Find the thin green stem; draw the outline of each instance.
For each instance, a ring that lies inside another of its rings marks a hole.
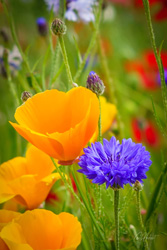
[[[99,101],[99,105],[100,113],[98,123],[98,140],[102,145],[102,132],[101,117],[101,105],[100,98],[101,97],[97,96]],[[99,185],[97,186],[98,196],[98,200],[97,198],[98,204],[98,215],[100,218],[101,214],[102,204],[101,189],[101,185]]]
[[[145,249],[147,250],[149,249],[148,244],[147,237],[147,233],[145,228],[143,222],[141,214],[141,210],[140,199],[140,191],[135,191],[136,193],[136,206],[137,210],[138,218],[142,232],[143,232],[143,237]]]
[[[98,140],[101,144],[102,142],[102,131],[101,118],[101,104],[99,96],[97,96],[99,101],[99,105],[100,113],[98,123]]]
[[[94,27],[93,34],[90,41],[89,45],[82,61],[80,64],[76,74],[74,77],[74,82],[77,82],[83,70],[86,63],[86,61],[94,46],[97,40],[98,31],[99,27],[101,13],[102,3],[104,1],[100,0],[99,3],[98,14],[97,12],[96,21]]]
[[[146,17],[147,19],[148,27],[150,35],[151,42],[154,53],[158,67],[160,74],[161,84],[162,96],[164,108],[165,114],[166,123],[167,121],[167,92],[165,80],[164,71],[162,61],[160,55],[158,55],[157,47],[156,44],[155,37],[152,24],[151,19],[150,9],[148,0],[142,0],[144,5]]]
[[[9,15],[9,12],[4,1],[2,1],[2,4],[9,21],[11,31],[13,39],[16,44],[21,55],[26,67],[30,74],[32,78],[32,83],[33,87],[36,92],[40,92],[41,90],[36,79],[35,78],[32,71],[31,70],[26,56],[23,52],[18,40],[16,33],[14,24],[13,19],[11,13]]]
[[[73,81],[71,72],[69,64],[67,55],[64,42],[63,36],[60,35],[59,37],[59,41],[63,57],[65,66],[66,68],[67,73],[68,77],[68,80],[71,86],[72,85],[73,87]]]
[[[111,102],[117,106],[118,101],[117,100],[115,92],[115,88],[113,80],[111,77],[109,68],[105,53],[103,47],[101,43],[101,38],[99,33],[98,36],[98,43],[99,51],[101,62],[105,76],[106,76],[106,81],[107,87],[109,90],[109,95]],[[123,138],[123,125],[120,114],[119,115],[119,111],[117,114],[117,121],[119,133],[120,140],[121,139]]]
[[[115,225],[116,231],[115,238],[116,246],[116,250],[119,250],[119,190],[114,190],[114,209]]]
[[[91,208],[90,207],[85,198],[85,196],[82,191],[79,184],[77,179],[74,173],[73,168],[72,170],[72,174],[76,185],[82,199],[89,214],[99,234],[102,239],[104,245],[107,250],[108,248],[108,244],[107,246],[106,240],[103,233],[100,228],[94,215],[92,212]]]
[[[81,208],[85,208],[83,204],[80,199],[75,192],[74,193],[73,187],[71,183],[69,184],[65,175],[63,172],[62,173],[59,167],[58,167],[54,159],[54,158],[51,157],[51,159],[55,167],[57,172],[58,172],[64,183],[67,189],[69,189],[73,195],[79,203],[81,206]]]

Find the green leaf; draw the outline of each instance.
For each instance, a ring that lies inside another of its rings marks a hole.
[[[167,162],[164,162],[163,164],[163,168],[157,181],[154,191],[153,191],[151,200],[148,207],[146,216],[145,221],[145,223],[147,223],[149,219],[150,219],[154,212],[157,208],[161,199],[162,195],[164,190],[166,177],[167,169]]]
[[[151,98],[153,110],[154,117],[159,128],[163,136],[167,136],[167,134],[165,134],[164,128],[163,128],[159,118],[156,112],[155,106],[153,100],[152,95]]]

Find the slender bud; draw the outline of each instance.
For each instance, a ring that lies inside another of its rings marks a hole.
[[[46,19],[43,17],[39,17],[36,21],[39,33],[41,36],[46,36],[48,32],[48,25]]]
[[[61,20],[57,18],[52,22],[52,24],[51,28],[53,33],[58,36],[63,35],[65,34],[67,29],[65,23]]]
[[[133,186],[133,189],[136,191],[141,191],[142,189],[142,185],[137,179]]]
[[[87,77],[87,81],[86,88],[90,89],[90,90],[98,95],[102,95],[104,92],[105,87],[102,80],[100,78],[94,71],[91,71],[89,74],[88,79]]]
[[[21,96],[21,100],[24,102],[25,102],[31,97],[32,97],[31,93],[27,91],[24,91]]]

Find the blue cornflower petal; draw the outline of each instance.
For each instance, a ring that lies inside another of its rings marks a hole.
[[[87,178],[91,179],[93,183],[100,184],[106,183],[106,188],[111,187],[123,187],[128,183],[131,185],[137,181],[143,183],[142,179],[146,179],[147,177],[145,173],[149,170],[149,168],[152,163],[150,159],[150,154],[145,148],[142,144],[138,144],[134,143],[131,139],[123,139],[121,144],[115,137],[111,137],[110,142],[103,138],[103,145],[99,142],[92,143],[90,147],[84,149],[85,154],[80,157],[80,162],[78,163],[81,168],[78,172],[85,174]]]

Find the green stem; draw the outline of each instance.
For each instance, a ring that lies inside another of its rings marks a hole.
[[[165,80],[164,71],[162,62],[161,58],[158,54],[155,39],[155,37],[151,20],[151,16],[150,11],[149,4],[148,0],[142,0],[144,5],[146,17],[147,19],[148,27],[150,35],[151,41],[152,46],[156,60],[160,74],[161,84],[162,96],[164,108],[165,114],[166,123],[167,121],[167,92]]]
[[[140,191],[135,191],[136,193],[136,206],[137,210],[138,218],[142,232],[143,232],[143,237],[145,248],[147,250],[149,249],[148,244],[147,237],[147,233],[144,226],[141,214],[141,210],[140,199]]]
[[[114,190],[114,208],[115,224],[116,231],[115,238],[116,246],[116,250],[119,250],[119,190]]]
[[[113,80],[111,77],[110,72],[108,65],[108,64],[104,50],[101,43],[101,39],[100,34],[98,34],[99,52],[102,65],[104,73],[106,77],[106,83],[109,90],[109,96],[113,104],[115,104],[117,106],[118,101],[117,100],[115,92],[115,88]],[[117,114],[117,121],[119,133],[120,140],[121,139],[123,138],[123,125],[119,111]]]
[[[100,113],[98,123],[98,140],[102,145],[102,134],[101,119],[101,105],[100,98],[101,97],[97,96],[99,101],[99,105]],[[98,197],[97,202],[98,200],[98,215],[100,218],[101,214],[102,205],[101,190],[101,185],[98,185],[97,187]]]
[[[66,68],[67,73],[69,82],[71,86],[72,85],[73,87],[73,81],[71,72],[69,64],[67,55],[64,42],[63,36],[60,35],[59,38],[59,42],[60,44],[63,57],[65,66]]]
[[[74,77],[74,82],[77,82],[83,70],[86,63],[86,61],[94,46],[97,40],[98,31],[99,27],[100,19],[102,4],[103,1],[101,0],[99,2],[99,6],[97,15],[96,20],[94,27],[93,34],[91,38],[91,40],[88,47],[83,59],[80,65],[79,66],[79,67],[75,76]]]
[[[20,53],[27,69],[29,72],[32,78],[32,82],[33,88],[34,88],[36,92],[40,92],[41,90],[39,86],[38,87],[38,83],[34,76],[32,71],[31,70],[26,56],[23,52],[18,40],[16,33],[14,24],[13,19],[10,12],[10,15],[9,12],[4,1],[2,1],[2,4],[8,18],[9,22],[12,35],[14,41],[17,46]]]
[[[98,123],[98,140],[101,144],[102,142],[102,133],[101,120],[101,104],[99,96],[97,96],[99,101],[99,105],[100,113]]]
[[[104,235],[101,230],[93,213],[92,212],[92,211],[85,198],[85,196],[82,191],[79,184],[77,179],[74,173],[73,168],[72,170],[72,174],[76,185],[82,199],[89,214],[99,234],[102,239],[104,245],[107,250],[108,248],[108,246],[105,239]]]
[[[75,192],[74,193],[73,187],[71,183],[69,184],[64,173],[62,173],[60,169],[57,165],[54,159],[54,158],[51,157],[51,159],[56,169],[56,170],[59,174],[62,180],[63,180],[66,187],[66,188],[70,190],[73,195],[79,203],[81,206],[81,208],[85,208],[83,204],[80,200],[80,199]]]

